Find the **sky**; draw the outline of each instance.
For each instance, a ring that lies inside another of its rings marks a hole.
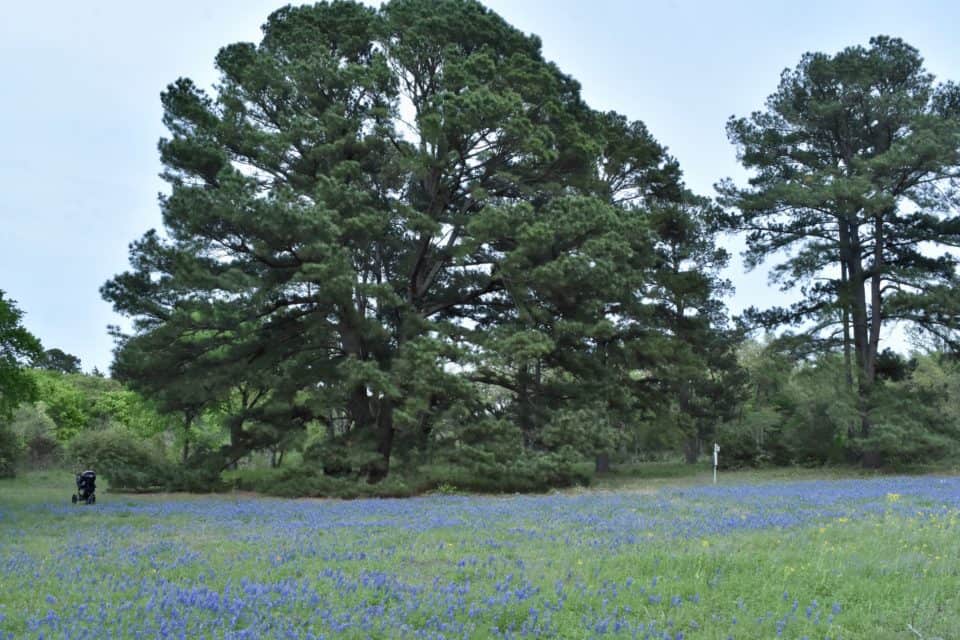
[[[85,370],[110,368],[112,345],[106,326],[128,324],[99,297],[99,287],[127,267],[127,245],[151,228],[162,227],[156,195],[164,190],[156,142],[164,135],[159,94],[168,84],[183,75],[208,88],[217,80],[212,61],[220,47],[238,41],[259,41],[261,23],[283,3],[269,0],[173,0],[155,1],[103,0],[87,3],[58,0],[41,3],[4,3],[0,30],[0,287],[24,312],[24,325],[49,348],[59,348],[81,358]],[[929,70],[942,80],[960,80],[959,2],[775,0],[713,2],[685,0],[487,0],[486,4],[519,29],[541,36],[545,56],[581,83],[584,98],[594,109],[613,110],[642,121],[679,161],[688,185],[699,194],[713,195],[713,185],[722,178],[747,179],[724,132],[727,118],[761,109],[765,98],[775,90],[782,69],[795,66],[805,51],[835,52],[879,34],[898,36],[919,49]],[[768,286],[764,268],[746,274],[736,258],[725,273],[737,289],[727,305],[734,314],[750,306],[789,302],[791,297]],[[723,241],[735,253],[741,248],[735,237]]]

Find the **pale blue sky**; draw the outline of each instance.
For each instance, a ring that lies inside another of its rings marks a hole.
[[[238,40],[257,41],[264,17],[283,3],[267,0],[168,0],[160,1],[99,0],[87,3],[58,0],[44,3],[4,3],[0,35],[0,286],[26,312],[25,325],[49,347],[57,347],[81,357],[85,368],[108,369],[112,345],[105,326],[123,322],[97,294],[104,281],[126,268],[127,244],[161,222],[155,196],[163,187],[155,143],[163,135],[159,91],[179,76],[189,76],[205,87],[215,81],[212,62],[219,47]],[[582,83],[585,100],[596,109],[613,109],[646,122],[653,134],[679,159],[691,188],[712,196],[712,184],[724,176],[744,177],[723,129],[727,117],[755,111],[775,88],[782,68],[794,66],[806,50],[833,52],[878,34],[898,35],[919,49],[937,78],[960,80],[959,3],[886,1],[732,2],[575,0],[490,0],[486,3],[518,28],[542,37],[545,55]],[[736,261],[727,274],[738,288],[729,305],[733,311],[779,298],[767,289],[764,273],[744,274]]]

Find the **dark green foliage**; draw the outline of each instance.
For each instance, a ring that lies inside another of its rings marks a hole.
[[[387,479],[375,484],[368,483],[365,478],[332,476],[315,467],[303,466],[275,469],[247,469],[225,474],[233,488],[286,497],[327,497],[348,499],[367,497],[406,497],[435,491],[450,492],[464,491],[487,493],[543,492],[552,488],[589,485],[592,469],[590,464],[576,463],[555,454],[546,454],[541,456],[520,458],[511,464],[501,465],[487,461],[479,464],[443,464],[422,466],[413,475],[393,474]]]
[[[67,456],[67,465],[78,472],[87,469],[93,469],[98,475],[108,481],[111,489],[122,491],[146,491],[159,490],[166,487],[170,473],[170,465],[158,451],[132,433],[126,430],[110,429],[112,430],[85,431],[77,435],[71,440]]]
[[[779,423],[780,416],[775,414],[772,422],[767,422],[762,414],[754,413],[744,420],[724,423],[717,429],[716,440],[720,447],[720,454],[718,458],[719,469],[738,469],[759,467],[770,461],[765,448],[761,445],[757,436],[758,428],[754,421],[763,422],[761,428],[767,432],[771,432],[771,427]]]
[[[10,428],[6,425],[0,423],[0,478],[5,478],[14,477],[23,455],[24,446],[21,438]]]
[[[917,366],[917,362],[916,358],[908,359],[888,347],[877,355],[876,368],[876,376],[877,380],[883,380],[895,382],[902,382],[910,376]]]
[[[878,391],[874,401],[877,427],[863,447],[880,453],[887,465],[904,465],[928,463],[950,458],[960,452],[960,424],[956,407],[960,397],[960,372],[956,364],[942,357],[928,355],[899,360],[909,363],[909,375],[897,381],[884,383]]]
[[[75,470],[92,469],[108,481],[111,490],[135,492],[170,491],[210,492],[227,490],[228,486],[220,476],[220,458],[208,451],[200,451],[185,465],[179,465],[169,460],[155,444],[144,440],[126,429],[107,429],[81,432],[71,440],[66,457],[68,467]]]
[[[674,423],[682,439],[687,463],[696,463],[703,443],[712,443],[716,426],[733,414],[743,398],[745,377],[736,360],[736,347],[743,338],[729,326],[720,296],[731,289],[730,283],[720,278],[719,271],[729,262],[726,251],[716,246],[714,219],[717,213],[708,201],[684,192],[679,202],[662,204],[651,211],[651,224],[655,233],[657,262],[651,294],[657,301],[653,307],[657,324],[663,328],[663,337],[653,342],[658,348],[652,351],[651,373],[661,394],[672,399],[665,412],[662,403],[658,410],[660,422]]]
[[[41,356],[34,362],[34,366],[40,368],[67,374],[76,373],[80,373],[81,369],[81,359],[65,352],[57,348],[45,350]]]
[[[867,439],[859,435],[861,415],[857,395],[847,383],[845,363],[840,355],[828,354],[797,361],[781,349],[782,343],[775,341],[764,346],[749,344],[741,351],[741,360],[748,374],[750,395],[738,418],[722,425],[718,435],[721,446],[721,464],[730,466],[842,464],[860,460],[870,452],[881,456],[885,467],[901,468],[947,460],[956,455],[960,441],[960,412],[955,408],[960,396],[960,372],[955,364],[941,354],[903,356],[887,351],[884,358],[893,374],[878,377],[871,402],[875,428]]]
[[[592,463],[584,464],[579,456],[570,451],[523,456],[507,463],[479,461],[457,465],[432,465],[419,468],[417,477],[421,488],[428,490],[443,488],[485,493],[526,493],[543,492],[555,488],[590,485],[592,475]]]
[[[280,9],[268,18],[261,43],[227,45],[216,58],[221,77],[214,95],[181,78],[161,96],[169,135],[159,146],[171,192],[160,200],[166,234],[149,232],[131,246],[131,270],[104,284],[102,295],[134,320],[134,334],[119,337],[113,374],[180,419],[183,463],[189,464],[198,421],[215,412],[230,435],[218,454],[227,467],[258,451],[270,451],[274,463],[305,442],[304,470],[347,482],[384,480],[392,468],[410,476],[419,467],[453,467],[493,487],[566,485],[579,479],[570,466],[590,456],[605,458],[628,442],[636,425],[672,402],[687,414],[697,434],[707,434],[726,409],[718,390],[733,362],[716,297],[724,288],[715,274],[725,258],[707,228],[708,204],[685,192],[677,164],[641,123],[586,107],[576,83],[543,58],[538,38],[522,33],[473,0],[393,0],[378,10],[348,1]],[[670,295],[673,317],[650,301]],[[632,371],[657,373],[632,379]]]
[[[400,478],[392,476],[376,484],[370,484],[364,479],[349,479],[330,476],[313,467],[293,467],[282,469],[245,470],[228,474],[236,489],[255,491],[269,495],[284,497],[324,497],[348,499],[371,497],[408,497],[417,493],[416,488],[410,486]]]

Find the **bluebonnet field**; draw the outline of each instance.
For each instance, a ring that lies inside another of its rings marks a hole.
[[[805,482],[536,496],[492,497],[435,496],[405,500],[303,501],[245,497],[134,497],[102,493],[96,507],[74,507],[65,500],[13,501],[10,485],[0,490],[0,556],[0,637],[7,638],[596,638],[795,638],[952,637],[960,627],[960,478],[924,477]]]

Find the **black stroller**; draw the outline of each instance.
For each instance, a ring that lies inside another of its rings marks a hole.
[[[95,493],[96,483],[95,484],[96,474],[90,469],[76,475],[77,493],[73,494],[72,499],[72,503],[84,502],[91,505],[95,503],[96,499]]]

